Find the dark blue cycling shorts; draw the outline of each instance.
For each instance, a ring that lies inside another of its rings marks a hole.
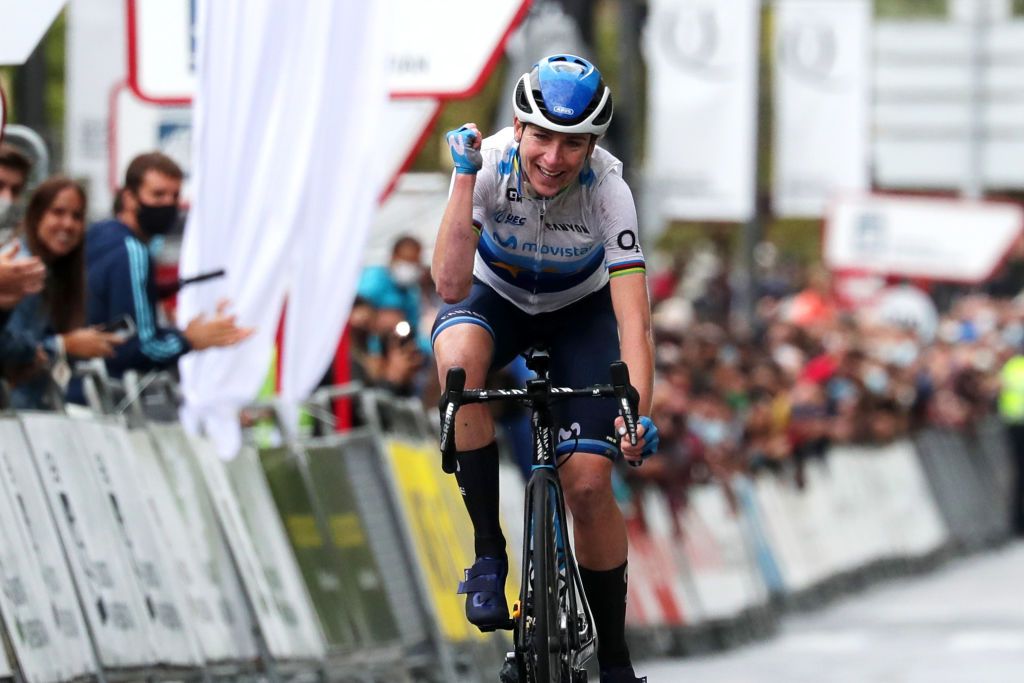
[[[494,348],[490,366],[491,370],[502,368],[530,347],[542,345],[548,348],[551,357],[550,376],[553,385],[573,388],[609,383],[609,364],[620,358],[618,330],[608,285],[576,302],[556,311],[532,315],[523,311],[475,278],[469,297],[457,303],[442,305],[434,324],[431,337],[432,346],[441,331],[457,324],[475,324],[487,330],[493,340]],[[614,399],[581,397],[568,399],[555,404],[554,413],[558,444],[556,451],[558,455],[580,452],[594,453],[613,459],[619,456],[618,441],[614,434],[614,420],[618,413]]]

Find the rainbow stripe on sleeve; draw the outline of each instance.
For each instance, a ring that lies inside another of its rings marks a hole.
[[[616,263],[608,266],[609,277],[612,278],[624,275],[636,273],[645,274],[646,270],[644,259],[637,259]]]
[[[480,236],[482,232],[482,224],[476,220],[472,220],[472,227],[477,236]]]

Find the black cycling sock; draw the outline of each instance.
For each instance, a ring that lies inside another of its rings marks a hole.
[[[579,570],[587,599],[594,617],[599,642],[598,655],[599,666],[603,669],[631,665],[631,660],[625,637],[625,626],[627,579],[627,562],[612,570],[596,571],[580,566]]]
[[[499,484],[498,451],[496,443],[491,443],[476,450],[456,452],[458,466],[456,477],[468,512],[474,527],[476,557],[505,557],[505,540],[500,527],[499,516]]]

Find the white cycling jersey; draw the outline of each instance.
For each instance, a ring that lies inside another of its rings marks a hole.
[[[511,126],[482,141],[483,166],[476,179],[473,202],[473,222],[480,234],[474,265],[474,276],[524,311],[533,314],[560,309],[603,287],[610,277],[644,271],[646,265],[637,237],[637,216],[631,192],[621,175],[622,162],[598,146],[580,177],[553,198],[532,197],[524,190],[518,152]]]

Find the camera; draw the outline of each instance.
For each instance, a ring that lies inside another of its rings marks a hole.
[[[400,320],[395,326],[391,334],[391,337],[396,345],[402,347],[415,343],[415,338],[413,334],[411,324],[406,320]]]

